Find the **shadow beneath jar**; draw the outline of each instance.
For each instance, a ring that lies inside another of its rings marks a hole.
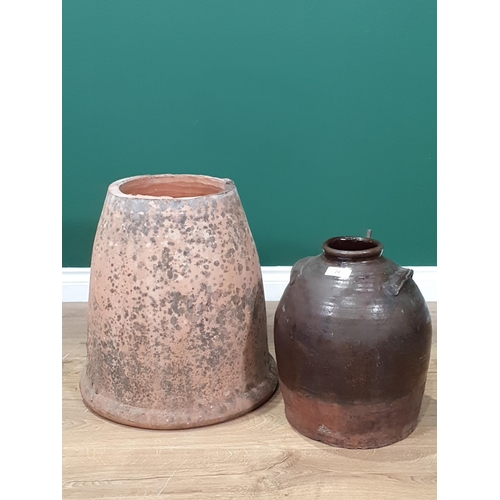
[[[437,400],[425,394],[424,394],[418,419],[419,424],[422,419],[431,419],[434,424],[438,423],[437,422]]]

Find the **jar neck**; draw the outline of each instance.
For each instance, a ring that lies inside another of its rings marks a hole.
[[[349,261],[370,260],[375,259],[381,256],[383,251],[383,245],[375,239],[360,237],[341,236],[331,238],[325,241],[322,246],[324,257],[329,261]]]

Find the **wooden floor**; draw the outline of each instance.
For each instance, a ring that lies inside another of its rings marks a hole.
[[[365,451],[337,449],[303,437],[291,428],[285,419],[283,401],[279,391],[262,407],[233,421],[198,429],[174,431],[145,430],[120,425],[104,419],[87,410],[81,399],[78,387],[79,375],[85,364],[86,346],[86,303],[63,303],[63,367],[62,386],[63,408],[63,499],[136,499],[166,497],[184,499],[325,499],[414,500],[436,499],[436,303],[429,304],[433,319],[434,337],[429,375],[418,427],[406,440],[384,448]],[[272,319],[277,303],[268,303],[268,327],[271,351],[274,355]]]

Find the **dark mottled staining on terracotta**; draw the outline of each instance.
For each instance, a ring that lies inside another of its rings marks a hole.
[[[220,200],[225,207],[221,213],[218,202],[196,207],[196,201],[178,203],[175,210],[167,209],[167,202],[149,209],[122,210],[122,219],[106,208],[103,212],[105,221],[98,228],[93,256],[93,279],[100,289],[105,290],[103,277],[112,276],[111,286],[113,299],[92,295],[89,322],[89,376],[95,389],[111,398],[136,407],[166,409],[190,407],[225,411],[239,399],[252,399],[251,391],[268,378],[273,385],[267,342],[264,301],[258,270],[258,261],[243,213],[234,201]],[[108,228],[115,234],[122,232],[123,237],[110,243],[106,232]],[[234,276],[242,276],[237,287],[230,283]],[[104,270],[116,265],[118,270],[111,274]],[[91,338],[104,338],[101,345],[92,342]],[[103,330],[102,325],[105,320],[107,327]],[[216,404],[217,399],[226,403]]]

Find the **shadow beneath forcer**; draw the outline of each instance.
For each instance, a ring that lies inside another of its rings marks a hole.
[[[279,406],[283,406],[283,399],[281,393],[279,389],[279,383],[275,390],[268,400],[267,400],[259,406],[253,409],[250,413],[261,412],[266,413],[270,412]]]

